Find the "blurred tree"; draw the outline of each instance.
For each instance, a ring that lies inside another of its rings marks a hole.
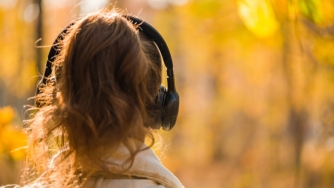
[[[36,22],[35,30],[36,38],[38,39],[42,39],[43,37],[43,11],[42,0],[34,0],[34,2],[38,7],[38,14]],[[36,48],[36,64],[38,68],[38,72],[42,73],[43,75],[44,71],[44,61],[42,61],[43,56],[42,55],[42,51],[40,48]]]

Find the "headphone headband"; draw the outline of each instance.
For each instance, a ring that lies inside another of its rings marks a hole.
[[[167,77],[168,90],[171,92],[176,92],[175,85],[173,69],[173,64],[171,55],[166,42],[157,30],[145,21],[139,19],[132,16],[127,16],[127,18],[140,28],[140,32],[144,33],[144,34],[155,42],[158,47],[163,59],[165,65],[167,69]]]
[[[132,16],[126,16],[132,23],[136,25],[140,28],[140,32],[144,33],[146,36],[154,41],[158,47],[163,59],[165,65],[167,69],[168,85],[168,90],[171,91],[176,91],[175,86],[172,58],[170,52],[166,43],[162,36],[160,35],[158,31],[145,21],[139,19]],[[52,71],[52,63],[57,55],[59,54],[59,49],[57,46],[58,41],[63,39],[64,36],[68,30],[74,23],[74,21],[67,26],[65,28],[58,36],[54,42],[52,46],[48,55],[48,61],[47,61],[45,70],[43,78],[39,84],[43,83],[46,84],[46,79],[51,75]],[[39,93],[39,91],[36,92]]]
[[[141,32],[142,32],[156,43],[163,58],[165,66],[168,68],[166,69],[173,69],[172,57],[165,41],[158,31],[146,22],[143,21],[137,18],[130,16],[126,17],[129,18],[133,23],[134,24],[139,26]]]

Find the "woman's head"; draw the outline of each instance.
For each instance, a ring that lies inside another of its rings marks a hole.
[[[43,105],[31,120],[27,121],[31,132],[29,146],[38,152],[47,154],[44,149],[52,146],[64,151],[63,159],[71,158],[72,164],[83,171],[105,168],[104,161],[108,154],[122,143],[128,148],[131,154],[130,164],[133,160],[135,155],[140,150],[128,143],[130,137],[142,141],[150,134],[148,126],[154,123],[154,104],[161,82],[161,60],[159,52],[154,43],[137,31],[136,27],[124,16],[116,12],[98,12],[86,16],[74,22],[58,45],[60,50],[59,54],[53,63],[53,74],[56,78],[56,84],[50,80],[41,90],[41,94],[37,95],[36,100]],[[46,163],[51,162],[46,159]]]

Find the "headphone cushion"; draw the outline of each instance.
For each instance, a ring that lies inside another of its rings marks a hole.
[[[159,129],[161,128],[163,113],[164,109],[164,105],[167,93],[167,91],[168,91],[166,87],[162,85],[161,84],[157,95],[155,101],[155,108],[154,106],[155,111],[155,115],[154,120],[155,118],[155,124],[149,126],[153,129]]]
[[[160,86],[160,87],[156,101],[157,101],[157,106],[158,104],[159,108],[163,108],[164,106],[165,101],[168,90],[165,86],[161,85]]]

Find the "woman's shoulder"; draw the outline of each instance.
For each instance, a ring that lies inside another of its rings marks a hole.
[[[103,188],[112,187],[119,187],[142,188],[183,188],[183,186],[176,176],[165,167],[164,166],[151,148],[147,148],[140,152],[136,155],[132,165],[127,171],[116,174],[111,176],[102,173],[89,180],[83,188],[94,187],[99,187]],[[106,161],[111,163],[108,166],[109,169],[114,169],[111,171],[121,171],[121,167],[124,161],[129,156],[129,152],[124,146],[120,146],[115,154]]]
[[[97,179],[92,179],[87,182],[83,187],[84,188],[106,188],[113,187],[111,188],[118,187],[141,188],[165,188],[165,186],[161,185],[160,185],[154,181],[147,179],[109,179],[99,178]]]

